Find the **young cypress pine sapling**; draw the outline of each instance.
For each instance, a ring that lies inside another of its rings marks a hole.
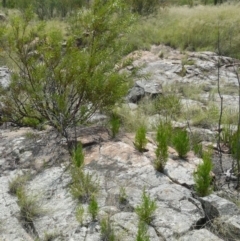
[[[145,224],[150,224],[150,223],[152,219],[153,214],[157,208],[157,206],[155,200],[151,200],[150,196],[146,193],[145,189],[144,188],[142,195],[142,201],[140,205],[135,208],[135,211],[139,217],[140,221],[147,223]]]
[[[156,139],[157,143],[157,148],[155,152],[156,154],[156,159],[154,163],[154,166],[157,171],[163,172],[165,166],[168,158],[168,142],[171,130],[171,126],[167,123],[165,123],[161,122],[158,127]]]
[[[99,208],[98,203],[94,195],[93,197],[92,195],[88,208],[89,213],[91,214],[92,220],[96,220],[97,214],[98,216]]]
[[[83,166],[84,162],[84,155],[82,147],[81,143],[80,145],[79,143],[73,152],[72,155],[72,159],[73,163],[77,168],[81,168]]]
[[[173,136],[173,140],[172,140],[174,148],[175,148],[178,153],[178,154],[180,158],[184,158],[190,149],[190,143],[188,134],[186,130],[178,129],[180,130],[176,130]]]
[[[202,197],[206,196],[210,194],[211,194],[212,190],[211,184],[212,180],[211,171],[213,166],[212,164],[211,157],[211,153],[209,152],[204,152],[203,155],[203,163],[198,165],[196,173],[194,173],[195,187],[195,189],[198,195]]]
[[[141,152],[143,152],[145,147],[147,143],[146,132],[146,128],[143,124],[142,126],[140,126],[137,130],[135,137],[135,142],[134,144],[137,150]]]
[[[147,232],[148,231],[147,224],[145,222],[139,221],[138,227],[137,238],[136,236],[136,241],[150,241],[150,238]]]
[[[120,127],[120,119],[118,115],[116,114],[118,113],[113,112],[110,119],[110,126],[112,137],[113,138],[115,138],[119,131]]]

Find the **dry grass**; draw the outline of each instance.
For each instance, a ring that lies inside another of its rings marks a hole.
[[[135,48],[139,48],[148,49],[151,44],[158,44],[163,43],[178,48],[190,50],[204,50],[217,51],[217,44],[218,30],[220,34],[220,45],[222,54],[227,56],[240,57],[239,49],[240,45],[240,29],[238,28],[240,21],[240,17],[239,12],[240,8],[240,4],[223,4],[219,6],[200,6],[202,5],[190,8],[186,6],[176,6],[165,8],[159,12],[157,16],[150,17],[139,22],[132,34],[128,40]]]

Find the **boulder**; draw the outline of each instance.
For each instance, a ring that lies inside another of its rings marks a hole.
[[[0,13],[0,21],[6,21],[6,15],[2,13]]]
[[[144,97],[145,93],[143,88],[138,86],[135,86],[129,90],[127,97],[127,99],[129,102],[136,103],[142,99]]]
[[[238,214],[239,215],[234,215],[231,217],[227,215],[228,216],[221,216],[213,221],[213,226],[222,236],[226,237],[226,239],[230,238],[232,240],[239,240],[240,230],[240,215]]]
[[[230,217],[235,215],[240,214],[240,212],[237,206],[233,203],[229,201],[214,194],[212,194],[206,197],[200,198],[203,208],[206,214],[206,217],[211,220],[217,217],[226,216]]]

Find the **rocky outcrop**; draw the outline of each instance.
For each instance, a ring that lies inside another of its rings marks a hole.
[[[216,53],[207,51],[198,53],[186,51],[187,52],[182,52],[163,45],[152,46],[150,51],[140,51],[130,56],[137,59],[133,63],[133,67],[131,68],[142,66],[141,70],[141,74],[146,77],[137,81],[143,81],[145,86],[149,86],[153,92],[162,93],[162,90],[159,91],[159,86],[167,86],[171,85],[175,86],[179,85],[199,86],[202,91],[200,98],[207,101],[211,98],[211,100],[219,104],[220,100],[218,94],[210,94],[211,90],[217,87],[218,73],[218,62],[220,63],[219,74],[220,83],[223,90],[228,89],[230,93],[224,94],[224,106],[234,108],[236,108],[238,104],[237,96],[233,96],[232,91],[234,92],[234,88],[238,87],[238,81],[236,73],[239,62],[238,60],[223,56],[218,57]]]
[[[193,190],[194,184],[193,173],[202,161],[190,152],[185,159],[180,159],[173,148],[169,148],[169,158],[163,173],[157,172],[153,166],[156,146],[153,141],[149,142],[144,153],[139,153],[134,147],[134,134],[124,134],[117,139],[111,139],[107,130],[101,126],[77,129],[76,133],[77,141],[81,142],[84,148],[85,156],[85,166],[84,171],[92,175],[99,185],[99,191],[96,197],[100,209],[97,220],[92,220],[88,211],[88,203],[81,203],[85,213],[81,224],[76,220],[76,210],[80,202],[73,199],[69,187],[72,181],[69,169],[70,160],[66,147],[66,143],[51,127],[44,131],[38,131],[28,128],[0,129],[0,241],[44,239],[47,235],[52,235],[52,240],[72,240],[102,241],[100,221],[103,217],[108,217],[119,239],[132,241],[136,240],[139,219],[134,210],[141,202],[142,193],[144,189],[156,203],[157,208],[147,230],[151,241],[172,241],[179,240],[184,241],[219,240],[239,240],[240,227],[239,210],[235,204],[214,194],[204,198],[197,198]],[[125,104],[130,110],[136,110],[138,102],[146,96],[152,98],[164,94],[163,87],[169,84],[200,85],[202,89],[201,98],[207,100],[211,97],[210,92],[217,84],[217,63],[220,62],[220,78],[223,86],[236,88],[238,83],[235,73],[235,66],[236,60],[225,57],[218,57],[215,53],[207,52],[196,53],[190,52],[183,53],[165,46],[152,46],[151,51],[141,51],[141,57],[134,61],[133,66],[128,67],[128,71],[141,65],[141,75],[147,77],[136,80],[135,86],[130,90],[127,98],[129,103]],[[22,223],[17,197],[9,194],[9,183],[15,176],[30,173],[32,178],[27,181],[26,191],[35,197],[42,210],[42,214],[35,218],[30,229]],[[191,127],[192,132],[199,132],[205,141],[210,141],[216,136],[216,131]],[[10,77],[8,69],[0,67],[0,83],[5,89],[9,86]],[[181,101],[184,106],[196,106],[200,109],[206,108],[203,103],[197,100],[190,100],[183,97]],[[225,94],[224,99],[224,105],[235,107],[237,96]],[[98,112],[90,121],[96,123],[107,118]],[[156,124],[162,116],[157,115],[149,117],[149,123]],[[172,124],[176,127],[187,127],[186,123],[180,123],[176,121]],[[219,103],[217,95],[212,100]],[[124,192],[124,202],[119,201]]]
[[[198,230],[204,223],[206,215],[199,201],[193,197],[191,189],[193,184],[192,174],[199,160],[190,153],[186,160],[179,160],[173,150],[169,149],[170,158],[163,174],[156,171],[153,166],[155,145],[149,142],[147,146],[148,152],[140,153],[135,150],[133,143],[133,135],[126,135],[117,140],[111,140],[107,131],[100,127],[86,128],[78,131],[78,140],[85,144],[85,171],[92,174],[99,184],[99,193],[97,197],[98,204],[100,208],[98,221],[93,221],[87,211],[87,203],[82,206],[86,210],[82,225],[76,221],[76,209],[79,202],[72,198],[69,188],[71,181],[70,173],[66,168],[69,164],[67,152],[64,148],[65,144],[59,139],[59,144],[55,134],[52,130],[36,132],[28,128],[22,128],[14,131],[2,130],[0,142],[1,152],[1,172],[0,183],[1,187],[0,200],[1,227],[3,231],[0,235],[0,240],[34,240],[36,233],[41,238],[50,233],[55,235],[54,240],[101,240],[100,225],[99,221],[101,217],[109,216],[112,225],[121,240],[135,241],[138,227],[138,217],[134,210],[141,202],[142,192],[144,188],[157,205],[157,209],[148,228],[149,240],[202,240],[202,234],[208,240],[222,240],[209,231]],[[19,218],[19,210],[16,197],[9,194],[8,184],[13,177],[27,171],[33,174],[32,178],[27,183],[27,192],[35,196],[43,211],[41,215],[34,220],[35,235],[23,227]],[[125,192],[125,202],[121,204],[119,200],[121,189]]]

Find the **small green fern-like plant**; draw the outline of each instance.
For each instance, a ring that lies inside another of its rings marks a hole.
[[[206,196],[210,194],[211,194],[212,190],[211,184],[212,180],[211,172],[213,165],[212,166],[211,156],[211,152],[208,151],[203,153],[203,163],[198,165],[196,173],[194,173],[195,187],[195,189],[198,195],[202,197]]]
[[[175,131],[173,135],[173,139],[172,142],[174,147],[178,153],[179,157],[184,158],[186,157],[186,155],[190,149],[190,143],[188,134],[186,130],[179,129]]]
[[[140,221],[145,222],[149,225],[152,219],[153,214],[157,208],[156,202],[153,199],[152,201],[150,197],[146,192],[144,188],[142,195],[142,201],[140,205],[135,208],[135,211],[139,217]]]
[[[154,162],[154,166],[157,171],[163,172],[165,166],[168,158],[168,144],[169,138],[171,131],[171,124],[161,122],[158,127],[157,132],[156,140],[157,142],[157,148],[155,152],[156,156],[156,160]]]
[[[137,130],[135,137],[135,143],[134,143],[137,150],[141,152],[143,152],[146,145],[148,141],[147,142],[146,133],[146,127],[142,125],[143,126],[140,126]]]

